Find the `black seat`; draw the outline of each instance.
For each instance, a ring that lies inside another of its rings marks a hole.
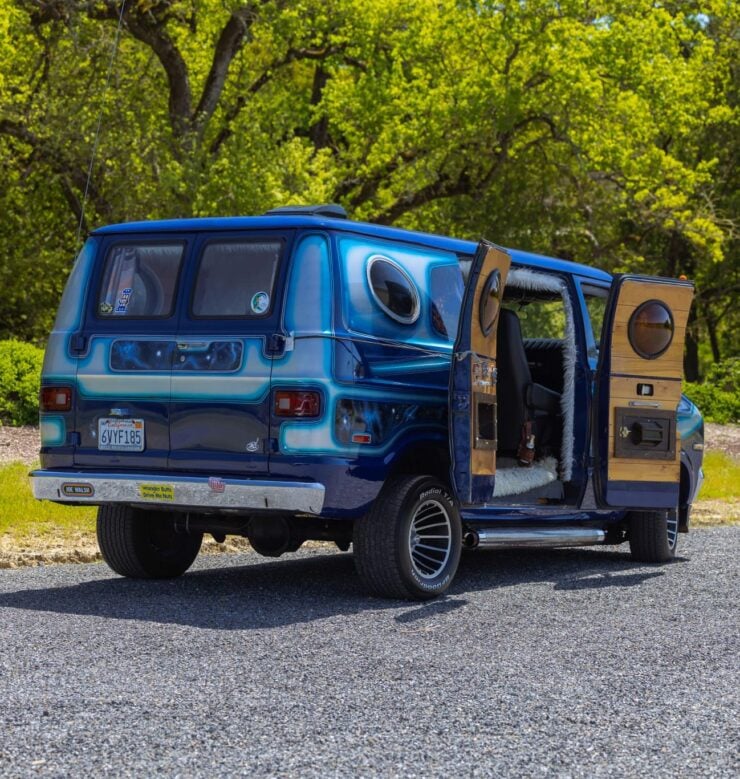
[[[545,427],[543,418],[560,413],[560,393],[533,382],[524,347],[519,319],[513,310],[501,308],[497,333],[497,365],[498,369],[497,394],[498,450],[505,453],[516,453],[521,439],[523,425],[528,421],[533,422],[537,448],[541,448],[541,433]]]

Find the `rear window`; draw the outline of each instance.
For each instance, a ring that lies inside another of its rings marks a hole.
[[[276,241],[233,241],[213,242],[207,245],[202,256],[194,289],[192,305],[192,315],[201,318],[251,318],[269,315],[272,308],[273,287],[283,244]]]
[[[117,317],[158,318],[169,317],[172,313],[178,276],[183,256],[183,244],[129,244],[113,245],[107,253],[97,311],[100,317]]]

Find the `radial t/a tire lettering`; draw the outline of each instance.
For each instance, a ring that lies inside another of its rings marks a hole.
[[[367,516],[355,522],[353,540],[354,559],[358,573],[366,588],[372,593],[381,597],[424,600],[438,596],[449,588],[458,567],[462,544],[461,522],[459,512],[446,487],[431,476],[403,476],[387,482]]]

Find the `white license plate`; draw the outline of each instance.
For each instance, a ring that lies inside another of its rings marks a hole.
[[[105,451],[125,451],[140,452],[144,450],[144,420],[138,419],[103,418],[98,420],[98,449]]]

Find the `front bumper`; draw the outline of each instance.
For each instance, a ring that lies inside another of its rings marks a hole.
[[[324,505],[325,487],[319,483],[212,477],[189,475],[163,475],[107,473],[38,470],[30,473],[34,497],[63,503],[100,505],[105,504],[150,505],[198,509],[234,511],[249,510],[320,514]]]

